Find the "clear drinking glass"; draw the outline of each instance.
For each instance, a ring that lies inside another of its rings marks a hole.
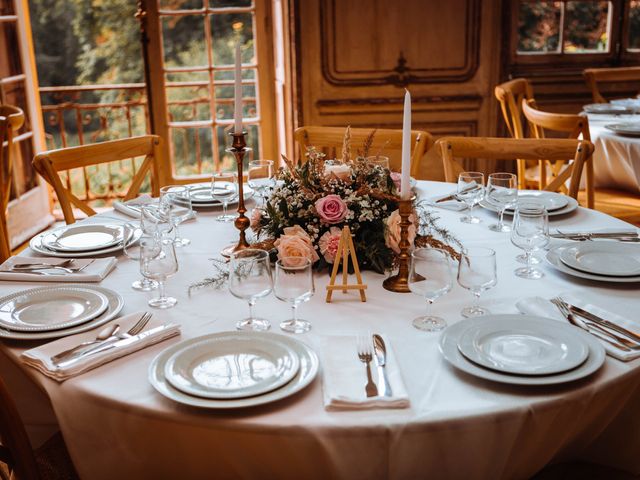
[[[232,254],[230,258],[229,281],[229,290],[236,297],[247,301],[249,305],[249,317],[237,322],[235,327],[240,330],[250,330],[261,331],[268,330],[271,326],[269,320],[254,317],[253,308],[257,300],[268,295],[272,290],[273,286],[269,255],[267,251],[255,249],[245,249]]]
[[[148,301],[149,306],[156,308],[165,309],[175,306],[177,302],[177,298],[165,296],[165,283],[166,279],[174,274],[178,271],[178,264],[175,252],[174,244],[171,240],[155,237],[146,237],[140,241],[140,268],[142,275],[158,282],[159,296]]]
[[[183,247],[188,245],[192,242],[189,239],[181,237],[179,230],[179,224],[192,217],[193,213],[190,191],[188,187],[184,186],[173,185],[160,188],[160,209],[163,215],[167,216],[174,229],[175,237],[172,241],[176,247]]]
[[[380,155],[375,155],[373,156],[369,156],[365,158],[366,162],[373,165],[376,165],[388,170],[390,169],[390,162],[389,157]]]
[[[230,222],[235,220],[236,216],[233,214],[227,214],[227,207],[229,203],[235,201],[238,197],[238,178],[237,173],[229,172],[218,172],[213,175],[211,187],[212,191],[212,197],[221,202],[223,206],[223,213],[216,218],[217,221],[224,222]]]
[[[277,298],[282,301],[290,304],[292,309],[292,318],[280,323],[280,328],[285,331],[292,333],[303,333],[311,330],[311,322],[297,318],[297,309],[300,304],[309,300],[315,292],[312,271],[312,262],[308,259],[297,257],[284,257],[276,262],[275,278],[274,283],[274,293]]]
[[[440,249],[432,248],[418,248],[411,254],[411,265],[408,282],[410,290],[414,293],[421,296],[426,300],[427,308],[426,315],[413,319],[413,326],[419,330],[428,331],[438,331],[443,329],[448,325],[444,319],[430,314],[430,305],[438,298],[449,292],[452,288],[453,278],[450,261],[446,252]]]
[[[261,203],[264,207],[265,198],[269,196],[269,192],[274,186],[275,188],[276,180],[274,174],[274,161],[270,160],[256,160],[248,162],[247,183],[258,195],[261,199]]]
[[[140,227],[137,227],[131,223],[126,225],[133,229],[136,235],[140,229],[142,235],[138,241],[124,244],[123,249],[124,254],[129,258],[136,261],[140,261],[140,246],[144,239],[152,239],[158,236],[157,230],[151,228],[148,224],[144,224],[141,218]],[[158,288],[158,282],[142,276],[143,277],[131,283],[131,287],[135,290],[142,291],[150,291]]]
[[[487,202],[497,208],[499,212],[499,223],[488,226],[490,230],[498,232],[509,232],[511,228],[503,223],[504,212],[507,208],[515,206],[517,199],[517,178],[515,174],[507,173],[494,173],[489,175],[487,184],[486,197]]]
[[[514,213],[511,236],[511,240],[514,245],[524,250],[527,259],[527,263],[525,267],[521,267],[515,270],[515,274],[520,277],[530,279],[538,279],[544,276],[543,272],[533,267],[531,261],[532,253],[534,250],[543,248],[549,243],[548,228],[548,213],[543,205],[534,203],[522,203],[517,206]]]
[[[459,285],[468,290],[474,295],[475,299],[473,306],[462,308],[461,315],[466,318],[490,314],[489,310],[483,307],[479,306],[479,300],[482,292],[491,288],[497,284],[497,276],[496,255],[494,250],[490,248],[480,247],[474,247],[463,250],[460,260],[458,267],[457,280]]]
[[[480,172],[463,172],[459,174],[456,197],[467,205],[469,209],[469,214],[459,218],[461,222],[475,224],[482,222],[480,218],[473,216],[473,208],[484,198],[484,174]]]

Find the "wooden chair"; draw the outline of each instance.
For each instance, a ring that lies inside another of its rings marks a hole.
[[[68,170],[144,156],[144,160],[138,169],[124,198],[125,201],[136,197],[147,174],[151,175],[152,195],[159,196],[159,184],[156,176],[162,161],[161,138],[154,135],[146,135],[137,137],[48,151],[36,155],[33,161],[33,165],[36,170],[54,189],[63,212],[67,224],[75,223],[75,218],[72,205],[89,215],[95,215],[96,211],[72,193],[69,186],[64,185],[58,172]]]
[[[570,159],[574,161],[566,164],[564,169],[549,183],[545,185],[544,190],[551,191],[559,191],[570,178],[568,195],[577,199],[584,163],[590,163],[594,147],[590,141],[573,139],[516,139],[473,137],[443,137],[436,142],[436,146],[439,150],[443,161],[446,181],[455,183],[457,179],[455,172],[456,158],[477,158],[503,160],[523,159],[528,160],[566,160]]]
[[[598,83],[625,82],[640,82],[640,67],[621,67],[617,68],[591,68],[583,70],[583,75],[592,95],[594,103],[607,103],[607,101],[602,95],[599,90]]]
[[[547,112],[542,111],[535,108],[533,100],[528,100],[522,99],[522,111],[529,124],[530,131],[533,138],[545,138],[545,131],[552,131],[566,133],[568,134],[568,138],[573,139],[591,140],[590,135],[588,117],[575,114],[563,114]],[[594,180],[593,163],[589,161],[586,165],[586,195],[588,208],[594,208],[595,201]],[[539,189],[544,189],[547,182],[547,162],[541,161],[539,164]],[[554,178],[560,170],[564,167],[564,161],[560,161],[550,166]]]
[[[13,182],[13,160],[12,156],[13,144],[13,138],[24,123],[25,118],[24,113],[20,108],[8,105],[0,105],[0,262],[4,262],[11,254],[10,241],[7,228],[7,210]]]
[[[296,128],[294,136],[301,149],[301,158],[303,158],[307,148],[313,147],[333,158],[340,155],[346,128],[336,127],[307,126]],[[391,170],[399,171],[401,166],[402,130],[386,129],[377,129],[368,155],[382,154],[389,157]],[[420,162],[424,154],[433,143],[432,135],[424,131],[412,130],[411,138],[413,147],[411,158],[411,175],[418,179]],[[364,142],[374,128],[351,128],[351,141],[352,155],[356,154],[358,149],[362,149]]]

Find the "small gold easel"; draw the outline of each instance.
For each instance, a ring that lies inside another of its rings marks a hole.
[[[332,297],[333,290],[342,290],[344,294],[349,290],[360,290],[360,298],[362,302],[366,302],[365,289],[368,287],[363,283],[350,230],[348,226],[344,226],[338,246],[329,284],[326,287],[327,291],[326,302],[330,304]],[[349,254],[354,268],[356,278],[358,283],[350,285],[348,283],[348,270]],[[343,266],[342,271],[342,285],[335,284],[339,266],[341,262]]]

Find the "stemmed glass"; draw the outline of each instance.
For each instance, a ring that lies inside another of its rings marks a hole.
[[[238,178],[237,173],[229,172],[218,172],[213,175],[212,180],[211,189],[212,197],[221,202],[223,206],[223,213],[216,218],[217,221],[224,222],[230,222],[235,220],[235,214],[227,214],[227,207],[230,202],[235,201],[238,197]]]
[[[481,201],[484,196],[484,174],[480,172],[463,172],[459,174],[456,197],[465,203],[469,209],[469,214],[460,218],[460,221],[464,223],[476,224],[481,222],[480,218],[473,216],[473,208]]]
[[[524,250],[527,261],[525,267],[521,267],[515,270],[515,274],[520,277],[530,279],[538,279],[544,276],[543,272],[533,267],[531,260],[533,250],[543,248],[549,243],[548,228],[548,213],[543,205],[535,203],[522,203],[517,206],[514,213],[511,237],[511,240],[514,245]]]
[[[480,247],[474,247],[463,250],[460,260],[458,267],[457,280],[459,285],[472,292],[475,298],[473,306],[462,308],[461,315],[466,318],[490,314],[489,310],[483,307],[479,306],[479,300],[482,292],[491,288],[497,284],[497,278],[496,255],[494,250],[490,248]]]
[[[255,249],[245,249],[232,254],[230,258],[229,281],[229,290],[236,297],[247,301],[249,305],[249,317],[237,322],[235,327],[240,330],[248,330],[263,331],[270,329],[270,322],[265,319],[254,317],[253,308],[258,299],[266,296],[272,291],[273,285],[271,274],[269,255],[267,251]]]
[[[165,309],[175,306],[177,302],[177,298],[165,296],[165,283],[166,279],[174,274],[178,271],[178,264],[175,252],[174,244],[171,240],[154,237],[145,237],[140,240],[140,269],[143,276],[158,281],[159,296],[148,301],[149,306],[156,308]]]
[[[503,217],[506,209],[515,205],[517,201],[517,179],[516,175],[509,173],[494,173],[489,175],[487,185],[486,198],[488,202],[499,210],[499,223],[490,225],[489,229],[496,232],[509,232],[511,228],[503,223]]]
[[[284,257],[276,262],[276,266],[274,286],[274,293],[277,298],[282,301],[290,304],[292,309],[292,318],[280,323],[280,328],[285,331],[293,333],[303,333],[311,330],[311,322],[297,318],[297,308],[300,304],[309,300],[315,292],[312,271],[312,264],[309,259],[298,257]]]
[[[179,230],[179,224],[192,217],[193,213],[190,191],[189,187],[183,186],[172,185],[160,188],[160,211],[169,218],[170,222],[175,227],[175,235],[173,242],[176,247],[188,246],[191,242],[189,239],[181,237]]]
[[[438,331],[443,329],[448,325],[444,319],[430,314],[430,305],[438,298],[449,292],[452,288],[453,278],[450,262],[447,253],[441,249],[431,248],[418,248],[411,254],[411,265],[408,282],[409,287],[412,292],[423,297],[427,304],[426,315],[415,318],[412,323],[415,328],[425,331]]]
[[[268,195],[268,191],[274,187],[276,183],[274,175],[274,162],[271,160],[254,160],[249,162],[247,174],[247,182],[250,187],[257,192],[258,195],[261,199],[262,206],[264,206],[265,200]]]
[[[390,170],[390,162],[389,157],[380,155],[376,155],[372,156],[369,156],[365,158],[366,162],[373,165],[379,166],[384,169],[389,170]]]

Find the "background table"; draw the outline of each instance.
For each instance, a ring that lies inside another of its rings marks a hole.
[[[323,409],[321,376],[300,394],[267,406],[229,412],[200,410],[173,403],[156,392],[147,381],[148,366],[157,354],[179,340],[170,340],[58,384],[19,364],[17,357],[26,345],[18,343],[2,344],[0,367],[13,370],[14,385],[29,378],[48,396],[79,474],[86,479],[140,478],[341,478],[350,479],[401,478],[478,479],[527,478],[551,461],[581,458],[640,473],[640,360],[624,364],[608,357],[603,368],[590,378],[557,387],[530,388],[498,384],[471,377],[448,366],[438,351],[439,334],[420,332],[411,327],[411,320],[425,309],[424,301],[411,294],[393,294],[381,288],[383,276],[366,271],[367,303],[360,303],[357,292],[334,294],[334,304],[324,303],[324,288],[330,276],[316,274],[316,296],[300,308],[300,315],[313,323],[312,332],[296,337],[314,346],[322,336],[353,335],[369,330],[387,335],[393,347],[412,403],[410,409],[328,412]],[[623,315],[638,311],[638,286],[590,282],[568,277],[544,265],[545,279],[534,281],[515,277],[517,250],[507,235],[489,231],[486,226],[497,218],[492,212],[479,211],[483,224],[469,225],[458,222],[459,213],[437,209],[442,222],[466,244],[490,246],[497,250],[498,285],[484,294],[481,302],[495,313],[516,313],[515,302],[526,296],[538,295],[549,298],[566,290],[589,296],[590,300]],[[180,272],[168,281],[167,291],[180,299],[176,308],[155,312],[155,317],[182,324],[182,339],[233,329],[236,321],[247,313],[247,305],[224,290],[203,289],[187,297],[187,286],[214,271],[207,260],[238,235],[231,224],[214,223],[212,215],[204,213],[194,222],[183,224],[180,231],[194,243],[179,252]],[[122,293],[126,303],[123,314],[145,309],[150,294],[135,292],[128,285],[138,276],[136,263],[123,257],[114,272],[101,283]],[[582,209],[551,222],[569,229],[620,226],[622,222],[594,211]],[[452,323],[459,321],[461,307],[472,303],[472,295],[455,284],[453,290],[435,303],[433,310]],[[289,315],[289,307],[271,295],[257,303],[256,312],[271,319],[274,325]],[[421,181],[418,188],[423,196],[450,192],[455,185]],[[31,285],[2,283],[0,293],[4,295]]]

